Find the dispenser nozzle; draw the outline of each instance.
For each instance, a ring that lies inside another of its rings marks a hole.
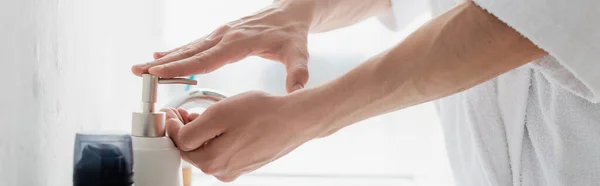
[[[143,74],[142,107],[142,113],[133,113],[132,130],[132,135],[136,136],[155,137],[160,137],[165,136],[165,117],[164,113],[160,112],[156,112],[155,107],[157,99],[157,88],[158,84],[185,84],[196,85],[198,81],[182,78],[160,78],[150,74]]]
[[[150,74],[142,74],[143,79],[142,102],[142,112],[155,112],[155,105],[157,97],[157,84],[185,84],[196,85],[197,81],[189,79],[181,78],[160,78]]]
[[[193,85],[197,85],[197,81],[195,80],[188,79],[182,78],[158,78],[158,84],[184,84]]]

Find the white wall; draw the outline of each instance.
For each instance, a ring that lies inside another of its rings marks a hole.
[[[62,186],[71,185],[73,142],[75,132],[105,129],[129,131],[131,111],[137,107],[140,90],[139,79],[130,74],[129,68],[132,64],[150,60],[153,51],[161,49],[162,9],[162,0],[1,0],[0,8],[0,126],[0,186]]]

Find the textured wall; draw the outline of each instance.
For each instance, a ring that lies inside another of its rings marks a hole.
[[[162,0],[15,0],[0,1],[0,124],[0,186],[62,186],[71,185],[72,153],[73,141],[75,132],[103,129],[129,131],[131,111],[138,108],[140,89],[140,80],[130,74],[129,69],[132,64],[149,60],[153,51],[161,49]]]

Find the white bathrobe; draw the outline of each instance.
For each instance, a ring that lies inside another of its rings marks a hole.
[[[567,186],[592,185],[600,185],[600,0],[472,0],[477,4],[506,23],[541,48],[548,52],[549,56],[537,60],[470,89],[436,101],[443,126],[448,153],[457,186],[498,186],[563,185]],[[381,20],[392,29],[399,29],[413,18],[428,8],[436,16],[461,2],[461,0],[392,0],[393,8],[389,14],[380,16]]]

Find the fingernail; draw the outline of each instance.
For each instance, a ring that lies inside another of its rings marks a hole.
[[[146,64],[136,64],[138,65],[134,65],[134,67],[139,68],[143,68],[147,66]]]
[[[163,55],[163,53],[161,52],[155,52],[153,55],[154,58],[157,59],[162,57]]]
[[[299,90],[305,87],[301,84],[297,84],[294,86],[294,90]]]
[[[150,68],[149,71],[153,72],[160,71],[163,69],[164,65],[159,65],[161,66],[155,66]]]

